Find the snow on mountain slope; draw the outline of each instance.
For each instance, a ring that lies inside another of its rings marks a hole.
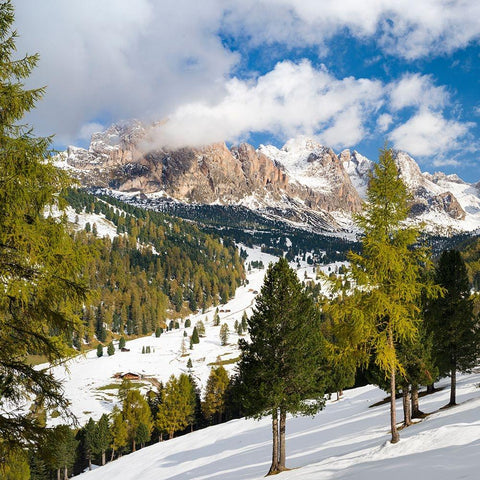
[[[326,174],[325,169],[314,159],[330,154],[330,149],[305,136],[300,136],[290,140],[280,149],[270,145],[260,145],[259,151],[282,165],[292,180],[306,186],[326,193],[330,193],[332,189],[332,183]]]
[[[420,399],[422,411],[433,413],[421,422],[401,431],[401,441],[395,445],[389,444],[389,404],[371,407],[386,395],[377,388],[369,386],[346,391],[341,401],[329,401],[324,410],[312,418],[307,417],[287,418],[287,466],[293,469],[278,475],[283,480],[315,480],[338,479],[373,480],[402,480],[406,477],[441,480],[462,479],[477,479],[480,462],[478,451],[480,443],[480,422],[478,414],[480,407],[479,373],[458,377],[458,406],[442,411],[437,410],[448,402],[449,388]],[[132,480],[140,478],[144,480],[178,480],[182,479],[213,480],[261,479],[269,469],[271,454],[271,420],[267,417],[259,421],[240,419],[199,431],[145,448],[81,476],[82,480],[113,479]],[[401,399],[397,403],[397,415],[401,416]]]
[[[219,336],[220,326],[213,326],[214,308],[203,314],[190,315],[191,327],[185,328],[182,321],[179,328],[164,333],[157,339],[154,335],[126,341],[129,352],[115,351],[114,356],[108,356],[105,347],[103,357],[98,358],[94,350],[70,360],[63,365],[52,368],[54,376],[62,381],[65,395],[71,404],[70,408],[82,425],[91,417],[97,419],[104,413],[109,413],[118,402],[117,393],[120,380],[114,378],[114,374],[131,372],[142,375],[143,391],[154,388],[155,380],[166,382],[172,374],[188,373],[187,364],[189,356],[193,364],[192,373],[201,388],[205,387],[212,365],[218,361],[235,360],[240,355],[237,344],[239,337],[235,332],[234,326],[235,320],[240,321],[244,311],[250,315],[255,298],[261,287],[268,263],[278,261],[274,256],[261,252],[259,248],[251,249],[245,247],[248,253],[247,262],[262,260],[264,269],[252,269],[247,276],[249,283],[245,286],[238,288],[234,298],[224,305],[219,306],[220,325],[227,323],[230,333],[228,346],[221,346]],[[184,336],[184,330],[190,337],[197,320],[202,320],[206,328],[206,334],[192,350],[189,349],[189,338]],[[315,278],[313,267],[302,261],[298,274],[303,281],[306,273],[309,278]],[[326,272],[340,264],[332,264],[320,267]],[[235,362],[224,365],[228,372],[232,372],[235,366]],[[151,354],[142,354],[142,347],[151,346]],[[50,424],[62,423],[62,418],[50,419]],[[182,356],[182,342],[186,350]]]

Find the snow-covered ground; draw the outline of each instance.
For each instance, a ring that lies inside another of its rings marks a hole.
[[[80,424],[84,424],[90,416],[96,419],[104,413],[110,413],[114,405],[118,402],[116,385],[122,381],[114,378],[115,374],[131,372],[142,375],[143,391],[156,387],[150,383],[151,379],[166,382],[172,374],[177,376],[183,372],[188,373],[187,362],[190,357],[193,364],[192,372],[201,388],[205,386],[213,364],[218,361],[225,361],[238,358],[238,336],[235,332],[234,326],[236,319],[239,323],[245,310],[249,316],[256,296],[262,285],[266,268],[271,261],[275,262],[278,258],[261,252],[259,248],[251,249],[247,248],[248,256],[247,262],[262,260],[264,269],[253,269],[248,274],[248,284],[237,289],[235,296],[226,305],[219,305],[220,326],[213,325],[214,307],[204,313],[190,316],[191,326],[185,329],[183,320],[180,324],[180,328],[165,332],[157,339],[154,335],[127,341],[128,352],[120,352],[117,348],[114,355],[109,357],[105,347],[103,357],[98,358],[95,350],[90,351],[52,369],[55,377],[62,380],[65,394],[71,404],[71,410],[78,419]],[[189,339],[197,320],[202,320],[206,328],[205,336],[190,351]],[[313,268],[302,261],[298,272],[300,279],[304,280],[306,271],[308,278],[315,279]],[[230,333],[228,345],[220,346],[220,327],[224,323],[228,324]],[[227,371],[232,372],[236,364],[225,364]],[[49,421],[53,424],[63,422],[62,418],[58,417]],[[151,346],[149,354],[142,354],[142,348]],[[184,343],[184,353],[182,356],[182,343]],[[335,263],[330,268],[335,269]],[[186,330],[187,337],[183,336]],[[327,272],[329,267],[324,267]]]
[[[287,465],[291,470],[276,477],[287,480],[321,480],[325,479],[390,480],[409,478],[444,480],[479,478],[480,460],[480,403],[479,374],[461,375],[458,382],[458,407],[437,411],[450,400],[448,388],[429,396],[420,398],[420,408],[427,413],[435,412],[422,421],[401,431],[401,441],[396,445],[389,444],[389,404],[371,407],[386,395],[376,387],[368,386],[346,391],[342,400],[327,402],[326,408],[313,418],[307,417],[287,418]],[[269,417],[258,421],[247,419],[239,419],[150,446],[83,475],[81,479],[164,480],[185,479],[210,480],[261,479],[268,470],[271,456],[271,427]],[[397,414],[401,419],[401,400],[397,404]]]

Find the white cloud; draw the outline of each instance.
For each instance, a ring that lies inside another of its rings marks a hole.
[[[247,138],[250,132],[266,131],[286,139],[298,134],[315,135],[333,147],[354,146],[375,129],[382,134],[392,127],[406,106],[413,108],[415,114],[402,125],[395,125],[390,137],[399,145],[415,154],[438,151],[459,145],[470,125],[446,118],[445,108],[451,103],[446,87],[435,85],[433,77],[411,73],[386,86],[381,81],[349,77],[336,78],[323,68],[316,69],[308,62],[279,62],[272,71],[246,81],[235,77],[235,68],[241,64],[240,53],[231,51],[221,40],[220,30],[244,41],[244,48],[266,44],[287,48],[312,46],[324,51],[334,35],[348,31],[353,37],[376,41],[384,51],[410,59],[452,51],[480,39],[480,3],[476,0],[403,0],[344,0],[301,0],[202,0],[136,0],[72,0],[13,0],[16,8],[16,27],[20,35],[17,45],[19,53],[40,51],[40,64],[29,81],[28,86],[47,85],[47,94],[28,119],[40,134],[57,133],[57,142],[66,143],[89,136],[95,125],[134,117],[154,120],[169,119],[157,132],[161,139],[175,145]]]
[[[356,38],[375,37],[380,47],[389,53],[409,59],[421,58],[428,55],[449,53],[480,39],[480,3],[476,0],[461,0],[457,1],[443,0],[345,0],[341,2],[337,0],[301,0],[243,0],[234,4],[226,17],[226,28],[239,34],[243,32],[250,42],[255,44],[283,42],[293,46],[309,46],[322,45],[337,33],[347,30]]]
[[[349,77],[340,80],[335,78],[324,69],[314,69],[309,61],[303,61],[298,64],[287,61],[277,64],[273,70],[253,81],[230,80],[227,84],[227,94],[218,103],[197,102],[184,105],[170,115],[167,122],[158,127],[156,134],[156,142],[160,145],[181,146],[187,143],[193,145],[225,140],[234,141],[247,137],[250,131],[268,131],[278,136],[288,138],[301,134],[312,135],[317,134],[332,146],[351,146],[360,141],[366,129],[365,125],[371,113],[377,110],[383,102],[383,87],[381,82],[364,79],[356,79]]]
[[[223,13],[218,0],[205,0],[201,2],[182,0],[156,2],[152,0],[80,0],[73,1],[55,0],[14,0],[16,12],[16,27],[20,35],[17,44],[20,55],[26,52],[40,52],[40,62],[29,81],[29,86],[47,85],[47,93],[29,118],[41,134],[57,133],[57,140],[68,142],[77,137],[82,124],[104,118],[116,120],[138,116],[160,118],[183,103],[199,99],[212,100],[224,94],[224,83],[239,56],[225,48],[216,33]]]
[[[103,130],[104,126],[101,124],[97,122],[90,122],[83,125],[82,126],[78,134],[78,139],[81,140],[86,141],[90,141],[91,136],[95,133]]]
[[[403,75],[401,79],[390,86],[390,106],[394,111],[413,106],[418,107],[427,107],[433,109],[442,109],[449,101],[449,94],[444,86],[438,87],[434,85],[433,78],[428,75],[424,75],[407,73]]]
[[[390,133],[389,138],[393,141],[395,148],[404,150],[415,156],[433,156],[445,153],[460,148],[462,139],[464,140],[473,124],[459,122],[455,120],[448,120],[440,113],[423,109],[403,124],[396,128]]]

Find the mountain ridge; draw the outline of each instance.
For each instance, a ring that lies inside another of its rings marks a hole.
[[[199,147],[186,147],[178,149],[157,148],[151,150],[148,127],[136,120],[125,124],[114,124],[105,131],[94,134],[88,149],[70,147],[56,158],[57,165],[70,171],[84,186],[106,188],[126,194],[136,193],[151,198],[174,199],[181,202],[197,204],[242,205],[251,209],[301,224],[340,233],[353,229],[352,214],[359,212],[365,199],[369,172],[375,163],[355,150],[344,150],[338,154],[332,149],[302,135],[290,140],[280,149],[271,145],[261,145],[256,149],[245,142],[229,148],[222,142]],[[415,222],[422,222],[427,230],[446,235],[480,228],[480,182],[473,184],[465,182],[456,175],[422,173],[414,159],[405,152],[395,152],[395,159],[401,176],[412,194],[411,219]]]

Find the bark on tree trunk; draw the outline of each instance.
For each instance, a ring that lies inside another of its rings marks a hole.
[[[449,406],[453,406],[456,405],[456,365],[452,365],[451,372],[450,371],[451,380],[450,399]]]
[[[414,418],[421,418],[425,415],[424,414],[419,408],[419,400],[418,389],[418,385],[412,385],[411,390],[411,417]]]
[[[110,461],[113,461],[114,459],[115,450],[112,448],[111,459]]]
[[[397,443],[399,440],[399,435],[396,424],[396,399],[395,392],[396,388],[395,375],[395,367],[391,368],[390,377],[391,399],[390,405],[391,433],[391,443]]]
[[[427,394],[431,394],[434,393],[435,390],[434,383],[433,383],[429,385],[427,385]]]
[[[136,442],[134,439],[132,442],[132,452],[135,452],[136,450]]]
[[[169,439],[173,439],[174,435],[174,431],[170,431],[169,434]]]
[[[408,386],[407,386],[402,389],[403,404],[404,420],[404,426],[406,427],[411,425],[412,423],[411,419],[410,400],[410,395]]]
[[[68,469],[66,465],[64,468],[64,480],[68,480]]]
[[[92,469],[91,456],[91,453],[88,458],[88,468],[91,472]]]
[[[285,444],[286,422],[286,412],[284,409],[280,409],[280,433],[279,438],[280,442],[279,449],[279,471],[284,471],[286,468],[285,463],[286,465],[286,448]]]
[[[106,462],[106,451],[104,450],[102,450],[102,466],[104,466]]]
[[[272,414],[272,463],[269,471],[266,476],[278,473],[278,466],[279,468],[278,461],[278,411],[275,409]]]
[[[59,467],[57,470],[57,480],[61,480],[61,470]]]

